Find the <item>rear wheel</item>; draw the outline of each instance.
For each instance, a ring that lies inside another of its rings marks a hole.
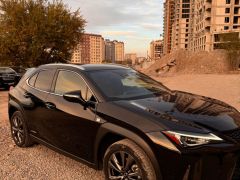
[[[33,145],[33,143],[29,135],[28,130],[25,119],[23,117],[22,113],[19,111],[15,111],[17,112],[14,112],[10,119],[11,133],[13,139],[16,145],[20,147],[28,147]]]
[[[132,141],[127,139],[124,139],[113,144],[108,148],[104,156],[104,160],[103,161],[105,178],[109,180],[115,179],[116,180],[156,180],[156,174],[152,164],[146,153],[136,144]]]

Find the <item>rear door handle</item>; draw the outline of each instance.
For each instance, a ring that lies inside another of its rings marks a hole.
[[[50,102],[46,102],[45,104],[48,110],[49,109],[56,109],[56,105]]]

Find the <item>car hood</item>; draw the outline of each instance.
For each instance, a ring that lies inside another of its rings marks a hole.
[[[144,125],[151,121],[151,127],[154,123],[154,127],[149,128],[150,131],[158,130],[161,126],[161,130],[165,129],[177,130],[182,131],[205,132],[216,131],[220,132],[233,130],[240,128],[240,114],[237,110],[225,103],[218,100],[202,96],[196,95],[189,93],[178,91],[174,91],[170,92],[165,92],[161,94],[154,97],[133,100],[115,101],[114,104],[119,108],[125,109],[127,114],[135,113],[138,117],[138,121],[134,121],[131,115],[125,117],[124,121],[132,122],[135,126],[139,126]],[[145,131],[148,131],[146,128]]]

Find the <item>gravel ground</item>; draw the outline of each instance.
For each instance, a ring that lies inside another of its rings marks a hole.
[[[4,179],[9,180],[30,179],[54,179],[65,180],[70,179],[89,180],[91,179],[96,180],[100,180],[104,179],[103,173],[101,171],[97,171],[81,163],[71,159],[53,151],[42,145],[36,145],[30,148],[24,148],[22,149],[15,146],[10,136],[9,124],[7,114],[7,91],[0,91],[0,180]]]
[[[55,152],[41,145],[37,145],[33,147],[23,149],[16,147],[11,139],[7,114],[7,91],[0,91],[0,179],[9,179],[13,180],[26,179],[74,179],[87,180],[91,179],[98,180],[104,179],[102,172],[94,170],[83,164]],[[234,106],[240,110],[240,75],[177,75],[179,76],[156,78],[172,89],[177,89],[217,98],[224,101]]]

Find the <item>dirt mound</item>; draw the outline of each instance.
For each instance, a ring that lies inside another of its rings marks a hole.
[[[158,61],[157,61],[147,69],[143,70],[143,72],[152,75],[164,74],[169,73],[174,73],[199,74],[221,73],[225,73],[230,71],[230,69],[225,51],[220,50],[216,50],[212,52],[204,52],[206,51],[198,52],[191,52],[183,50],[179,50],[179,51],[174,52],[167,55],[162,58]]]

